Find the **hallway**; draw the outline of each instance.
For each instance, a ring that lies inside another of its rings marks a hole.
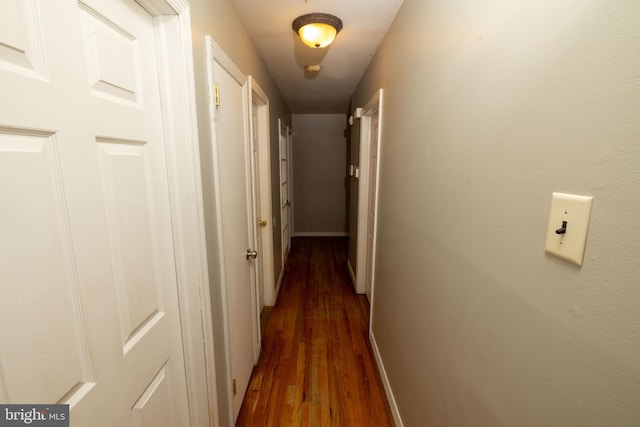
[[[358,295],[354,292],[346,266],[348,242],[346,238],[294,238],[277,304],[272,311],[264,333],[262,353],[258,364],[254,369],[236,426],[337,426],[358,426],[362,425],[393,426],[393,420],[371,349],[368,337],[369,305],[364,295]]]

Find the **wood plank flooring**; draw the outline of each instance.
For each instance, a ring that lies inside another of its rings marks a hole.
[[[236,426],[394,426],[393,420],[371,349],[368,337],[369,306],[366,297],[355,294],[347,268],[347,238],[294,238],[277,304],[273,308],[264,333],[262,354],[258,364],[254,369]]]

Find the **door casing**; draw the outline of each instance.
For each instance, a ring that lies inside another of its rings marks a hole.
[[[217,237],[217,252],[220,258],[219,273],[219,279],[221,286],[221,305],[223,324],[221,334],[224,340],[225,375],[226,385],[224,389],[227,395],[227,410],[233,420],[237,415],[240,406],[234,408],[234,403],[240,396],[234,395],[232,372],[233,361],[231,351],[230,319],[231,315],[229,304],[231,282],[226,266],[230,262],[236,262],[227,258],[226,241],[223,237],[227,226],[223,224],[223,211],[222,194],[225,190],[222,186],[219,173],[221,161],[216,148],[218,144],[216,117],[216,79],[214,70],[216,65],[241,87],[243,126],[241,130],[243,138],[244,161],[242,167],[246,186],[243,190],[246,198],[246,218],[250,249],[254,249],[253,233],[251,233],[253,221],[251,211],[251,171],[249,131],[249,109],[247,105],[250,101],[248,79],[210,36],[205,36],[210,115],[211,119],[211,142],[214,146],[212,157],[214,172],[214,193],[216,207],[212,221],[212,227],[216,229]],[[254,309],[257,305],[255,283],[250,278],[250,307],[252,347],[253,351],[251,362],[256,363],[259,356],[260,347],[259,338],[256,333],[259,328],[259,317]],[[223,92],[224,88],[220,88],[221,106],[225,102]],[[244,256],[240,253],[233,253],[232,256]],[[211,308],[211,300],[207,300],[206,304]],[[249,275],[255,277],[253,271]],[[249,263],[257,260],[248,260]]]
[[[279,118],[279,153],[280,197],[281,227],[282,270],[284,270],[286,259],[290,249],[292,232],[291,227],[291,183],[291,154],[290,150],[291,144],[290,133],[290,128],[285,125],[283,121]]]
[[[382,112],[383,90],[379,89],[363,108],[360,123],[360,139],[358,197],[357,248],[356,281],[356,293],[365,293],[366,279],[370,276],[371,284],[371,295],[370,306],[373,308],[375,275],[376,229],[376,224],[374,224],[373,242],[368,242],[368,209],[370,201],[373,197],[376,206],[375,210],[377,213],[378,193],[378,185],[370,189],[370,180],[375,176],[378,183],[380,164],[380,149],[382,141],[383,116]],[[371,142],[372,122],[371,117],[377,114],[378,124],[378,159],[376,170],[371,170],[369,165]],[[373,259],[367,260],[367,247],[369,243],[374,246],[370,256]],[[372,267],[370,271],[366,271],[368,265]],[[377,215],[374,221],[377,222]]]
[[[253,198],[259,200],[261,219],[266,220],[267,224],[264,228],[256,227],[256,233],[262,233],[262,247],[258,257],[262,267],[263,276],[261,285],[264,305],[274,306],[275,302],[275,289],[273,239],[272,203],[271,180],[270,128],[269,123],[270,116],[269,111],[269,99],[252,76],[249,76],[249,91],[251,98],[249,104],[254,111],[249,115],[256,114],[258,120],[257,129],[252,124],[251,131],[251,141],[257,141],[259,145],[259,158],[255,160],[259,161],[259,176],[254,178],[260,181],[259,194],[254,194]]]
[[[202,199],[202,184],[201,180],[192,46],[189,0],[136,0],[153,16],[158,43],[159,83],[162,100],[165,142],[167,153],[167,169],[175,253],[176,271],[180,305],[181,324],[189,400],[189,409],[192,425],[218,425],[218,403],[216,386],[213,334],[208,308],[209,294],[209,285]]]

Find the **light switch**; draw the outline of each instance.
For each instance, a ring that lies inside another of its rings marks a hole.
[[[554,192],[552,195],[546,239],[545,250],[548,253],[578,265],[582,265],[583,261],[593,197],[567,194]]]

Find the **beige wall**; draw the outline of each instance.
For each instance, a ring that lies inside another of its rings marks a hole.
[[[346,189],[345,185],[346,173],[347,146],[345,137],[346,119],[344,114],[293,114],[292,118],[294,135],[293,148],[294,214],[294,233],[332,233],[345,234],[347,230],[346,203]]]
[[[209,270],[216,349],[216,374],[218,386],[220,425],[232,425],[232,416],[229,412],[226,391],[230,388],[226,383],[226,373],[227,367],[224,362],[224,339],[222,321],[220,285],[218,281],[220,260],[217,251],[217,242],[218,238],[212,225],[215,202],[212,185],[213,175],[211,159],[210,132],[204,37],[209,34],[245,75],[252,75],[270,99],[270,127],[273,207],[279,206],[279,188],[278,117],[286,123],[290,123],[290,114],[265,66],[254,47],[230,0],[190,0],[192,29],[195,83],[196,87],[199,131],[202,167],[205,215],[209,264]],[[280,223],[280,209],[272,209],[277,221],[273,225],[275,281],[277,281],[282,270]]]
[[[352,101],[359,107],[381,86],[385,91],[381,163],[376,284],[373,309],[373,332],[405,426],[442,425],[637,425],[640,413],[640,7],[638,0],[614,0],[513,2],[508,0],[477,2],[441,0],[406,0]],[[581,268],[544,254],[544,239],[551,192],[556,191],[595,196],[584,263]]]

